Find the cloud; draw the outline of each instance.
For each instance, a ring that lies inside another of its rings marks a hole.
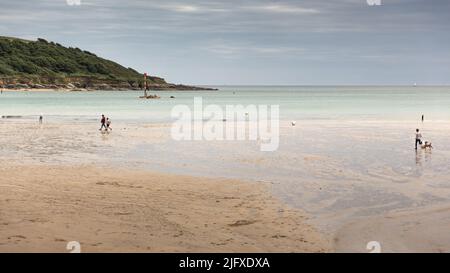
[[[178,12],[197,12],[202,9],[196,6],[186,5],[176,5],[174,6],[168,7],[169,10],[172,10]]]
[[[305,14],[314,14],[319,13],[319,10],[310,8],[305,8],[297,6],[287,5],[277,4],[274,4],[270,5],[264,5],[249,7],[244,7],[243,9],[245,10],[256,11],[272,13],[280,13]]]
[[[205,47],[201,47],[201,49],[205,50],[217,56],[225,58],[235,58],[256,56],[259,57],[269,57],[280,56],[288,54],[292,57],[292,56],[302,54],[306,51],[302,48],[289,46],[281,46],[259,45],[233,45],[222,43],[216,43]]]
[[[249,6],[233,5],[226,4],[219,2],[212,2],[207,3],[189,4],[182,4],[178,3],[166,4],[158,5],[160,4],[153,5],[149,5],[151,6],[165,10],[178,13],[197,13],[232,12],[236,13],[255,12],[273,13],[298,14],[312,14],[319,13],[319,10],[311,8],[306,8],[295,5],[281,4],[257,4]]]
[[[173,4],[172,4],[153,5],[153,7],[164,10],[177,13],[207,13],[222,12],[226,12],[229,10],[223,8],[211,7],[207,5],[180,4],[176,3],[175,3]]]

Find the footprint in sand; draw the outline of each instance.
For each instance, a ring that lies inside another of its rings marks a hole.
[[[235,227],[249,225],[256,223],[258,221],[243,220],[239,220],[232,224],[227,225],[231,227]]]
[[[117,182],[97,182],[96,185],[107,186],[121,187],[130,188],[137,188],[139,189],[144,187],[141,186],[137,186],[127,185],[121,184]]]
[[[116,212],[118,213],[114,213],[114,215],[123,216],[130,215],[133,213],[129,212]]]
[[[8,240],[15,238],[20,239],[26,239],[26,237],[21,235],[15,235],[8,237]]]

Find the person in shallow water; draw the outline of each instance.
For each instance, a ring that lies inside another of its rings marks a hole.
[[[104,127],[106,131],[107,130],[108,130],[106,126],[106,119],[104,115],[102,115],[101,122],[101,128],[99,130],[101,131]]]
[[[422,136],[419,129],[416,129],[415,145],[415,149],[417,150],[418,146],[418,144],[422,145],[422,140],[421,142]]]

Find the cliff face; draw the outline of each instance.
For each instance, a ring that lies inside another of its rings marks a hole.
[[[0,87],[11,89],[29,89],[38,88],[42,89],[99,90],[141,90],[144,85],[143,75],[131,68],[126,68],[112,61],[101,58],[90,52],[75,48],[68,48],[59,44],[40,39],[36,41],[30,41],[6,37],[0,37]],[[150,89],[167,90],[173,89],[188,90],[204,90],[204,88],[171,84],[159,77],[149,76],[148,81]]]

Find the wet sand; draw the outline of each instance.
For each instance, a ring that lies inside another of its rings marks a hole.
[[[369,250],[364,249],[368,242],[375,241],[379,242],[381,248],[381,252],[388,253],[396,253],[400,252],[405,253],[446,253],[450,252],[450,233],[447,231],[450,226],[450,205],[446,205],[416,210],[415,211],[409,210],[401,212],[393,212],[380,216],[363,219],[349,223],[342,227],[336,234],[333,249],[338,252],[368,252]]]
[[[447,236],[450,201],[449,168],[450,158],[449,123],[444,121],[433,121],[422,124],[415,121],[300,121],[293,128],[288,121],[281,122],[280,150],[273,153],[261,153],[258,143],[218,142],[211,141],[181,142],[170,140],[170,124],[138,124],[130,122],[113,122],[113,130],[110,134],[100,133],[98,120],[74,120],[63,122],[44,117],[44,125],[39,125],[36,119],[0,119],[0,165],[23,170],[30,170],[26,177],[11,171],[7,174],[15,180],[1,180],[1,185],[12,185],[8,190],[35,191],[45,190],[52,196],[75,194],[80,202],[89,204],[91,210],[83,214],[87,228],[98,225],[110,235],[101,234],[101,239],[111,243],[90,250],[89,245],[100,243],[95,241],[97,228],[60,229],[61,226],[77,226],[76,221],[63,213],[73,208],[73,203],[67,208],[61,198],[58,204],[63,207],[48,233],[45,224],[34,231],[32,224],[28,226],[27,234],[42,233],[39,240],[46,241],[45,234],[61,234],[45,244],[47,248],[33,248],[33,242],[25,248],[30,251],[63,251],[67,240],[77,240],[74,235],[81,234],[88,251],[178,251],[174,246],[176,239],[160,241],[156,248],[147,249],[147,243],[134,247],[135,242],[141,241],[145,230],[143,222],[135,227],[127,222],[116,220],[109,222],[110,212],[91,214],[92,208],[98,207],[104,209],[104,204],[97,204],[103,190],[109,194],[105,198],[122,201],[120,194],[129,188],[111,185],[96,185],[110,180],[122,185],[158,185],[154,180],[158,177],[165,177],[159,182],[183,189],[174,177],[196,178],[198,184],[188,183],[194,192],[198,192],[205,207],[220,204],[206,218],[234,209],[237,204],[223,190],[242,201],[252,199],[235,188],[197,186],[210,183],[217,185],[225,181],[242,184],[246,188],[265,193],[257,196],[255,202],[239,212],[248,215],[263,208],[271,212],[253,224],[240,226],[239,229],[248,228],[248,236],[257,223],[267,226],[272,218],[275,224],[285,213],[279,213],[278,206],[296,208],[300,214],[299,226],[314,226],[330,244],[310,250],[289,243],[293,240],[279,241],[288,235],[262,234],[254,244],[224,243],[222,239],[199,244],[194,238],[204,236],[195,233],[186,241],[189,248],[179,248],[188,251],[257,251],[296,252],[309,251],[368,252],[365,245],[370,241],[380,241],[384,252],[418,251],[433,252],[450,252],[450,243]],[[0,251],[18,251],[10,241],[17,240],[26,242],[27,235],[14,234],[23,219],[15,217],[16,225],[0,226],[4,235],[0,244]],[[229,238],[242,238],[229,225],[246,223],[250,218],[237,213],[213,232],[230,234]],[[426,139],[432,141],[435,147],[433,151],[413,151],[414,130],[420,127]],[[22,207],[33,210],[32,204],[41,202],[30,197],[24,198],[16,195],[17,201],[13,207],[2,201],[0,212],[0,221],[7,211]],[[111,242],[129,230],[133,246],[121,243],[116,245]],[[197,229],[203,220],[198,220],[195,228],[184,222],[175,222],[183,228]],[[159,202],[165,205],[174,198],[168,190],[166,198],[160,197]],[[131,193],[133,202],[143,204],[137,191]],[[173,213],[181,209],[183,215],[193,216],[181,206],[175,206]],[[271,242],[268,246],[262,238],[273,237],[281,244]],[[207,199],[215,195],[222,196],[229,206],[218,199]],[[143,236],[158,241],[162,233],[151,232],[159,237]],[[76,184],[78,176],[87,178],[80,185]],[[274,207],[268,205],[268,200],[279,200]],[[191,198],[177,196],[187,204]],[[114,222],[123,226],[108,229]],[[304,240],[311,242],[316,240],[304,235]],[[53,212],[49,204],[42,204],[49,211]],[[164,209],[154,205],[150,211]],[[86,199],[76,190],[86,192]],[[274,230],[286,227],[281,223]],[[135,217],[145,218],[146,212]],[[23,184],[10,184],[16,180]],[[289,223],[286,230],[294,228]],[[143,193],[152,196],[150,190]],[[113,213],[122,213],[114,208]],[[168,232],[167,239],[174,235]],[[33,216],[31,221],[41,218]],[[53,181],[52,171],[56,173]]]

